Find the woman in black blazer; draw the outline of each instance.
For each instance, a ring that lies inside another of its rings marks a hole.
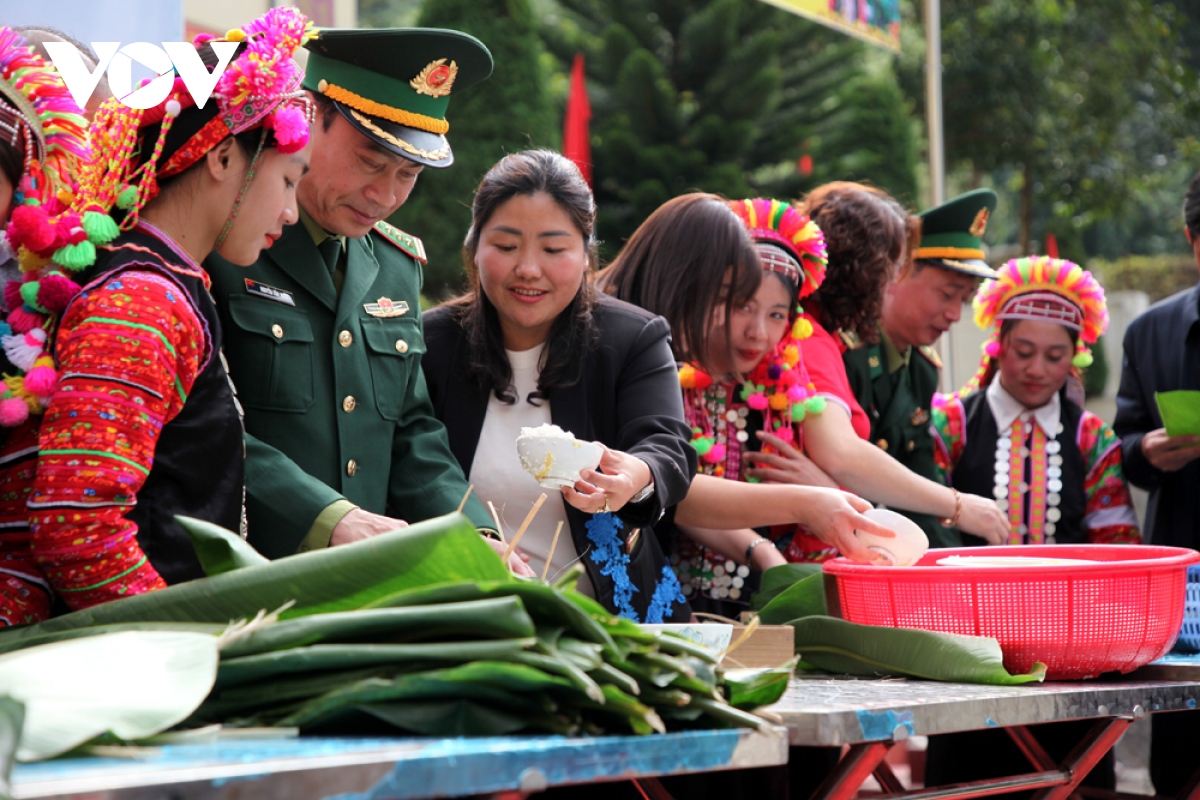
[[[435,412],[448,429],[451,448],[482,500],[492,501],[511,526],[522,519],[541,489],[518,465],[515,440],[521,428],[548,423],[606,447],[598,471],[584,471],[581,480],[545,504],[521,543],[538,572],[546,561],[559,570],[578,558],[587,571],[579,586],[611,611],[642,622],[687,621],[691,614],[652,527],[667,509],[683,499],[698,465],[679,394],[668,325],[660,318],[631,305],[593,292],[588,278],[595,265],[594,231],[595,209],[590,191],[573,163],[551,151],[526,151],[503,158],[483,179],[473,203],[474,218],[463,252],[473,291],[424,315],[426,354],[422,360]],[[569,533],[549,552],[554,519],[563,520]]]

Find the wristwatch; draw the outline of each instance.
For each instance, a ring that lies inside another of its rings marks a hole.
[[[632,504],[640,503],[653,495],[655,490],[655,486],[652,478],[651,481],[644,487],[633,495],[628,502]]]

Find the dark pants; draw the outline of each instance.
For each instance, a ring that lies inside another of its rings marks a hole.
[[[1157,794],[1161,796],[1174,796],[1181,790],[1187,781],[1200,767],[1200,712],[1185,712],[1157,713],[1151,716],[1150,776]]]
[[[927,755],[925,784],[929,787],[1023,774],[1038,771],[1025,757],[1004,730],[990,729],[930,737]],[[1030,730],[1056,764],[1060,763],[1088,733],[1096,721],[1083,720],[1030,726]],[[1115,788],[1114,756],[1110,750],[1082,783],[1087,786],[1111,790]],[[1007,793],[1006,798],[1027,798],[1033,792]]]

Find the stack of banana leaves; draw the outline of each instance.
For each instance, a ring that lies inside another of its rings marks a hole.
[[[401,733],[449,736],[547,732],[559,734],[649,734],[683,728],[769,725],[753,711],[780,698],[792,667],[725,675],[710,652],[680,637],[647,632],[632,622],[611,616],[597,602],[564,587],[575,575],[556,586],[514,578],[466,519],[454,514],[355,544],[268,562],[231,533],[194,521],[186,522],[209,577],[65,615],[40,624],[0,632],[0,663],[41,649],[134,632],[206,635],[217,655],[200,703],[178,716],[184,729],[213,724],[299,728],[303,733]],[[138,691],[136,684],[106,691],[134,704]]]
[[[818,564],[796,563],[774,567],[763,574],[760,589],[752,599],[751,606],[762,624],[792,626],[795,632],[795,650],[800,659],[796,669],[871,677],[900,676],[934,680],[1002,685],[1017,685],[1043,681],[1047,667],[1038,661],[1026,674],[1011,674],[1004,667],[1001,647],[995,638],[953,634],[915,629],[874,626],[853,623],[829,615],[826,596],[827,578]]]

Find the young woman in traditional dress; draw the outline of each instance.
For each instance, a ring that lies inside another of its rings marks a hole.
[[[239,409],[223,365],[217,316],[200,263],[214,249],[235,263],[249,264],[297,217],[295,187],[307,167],[309,104],[299,88],[302,73],[292,60],[293,51],[310,35],[305,18],[293,9],[275,9],[224,39],[239,46],[203,110],[179,79],[159,105],[140,111],[110,99],[99,111],[90,130],[96,159],[84,169],[71,207],[57,217],[47,205],[34,206],[8,227],[9,240],[21,249],[24,280],[7,285],[8,324],[23,341],[4,344],[10,358],[25,374],[15,392],[41,417],[36,475],[29,501],[32,556],[54,592],[73,610],[203,576],[191,542],[173,516],[194,516],[238,531],[242,520],[244,442]],[[0,421],[19,424],[22,410],[8,400],[0,404]],[[218,59],[206,36],[196,43],[210,70]]]

